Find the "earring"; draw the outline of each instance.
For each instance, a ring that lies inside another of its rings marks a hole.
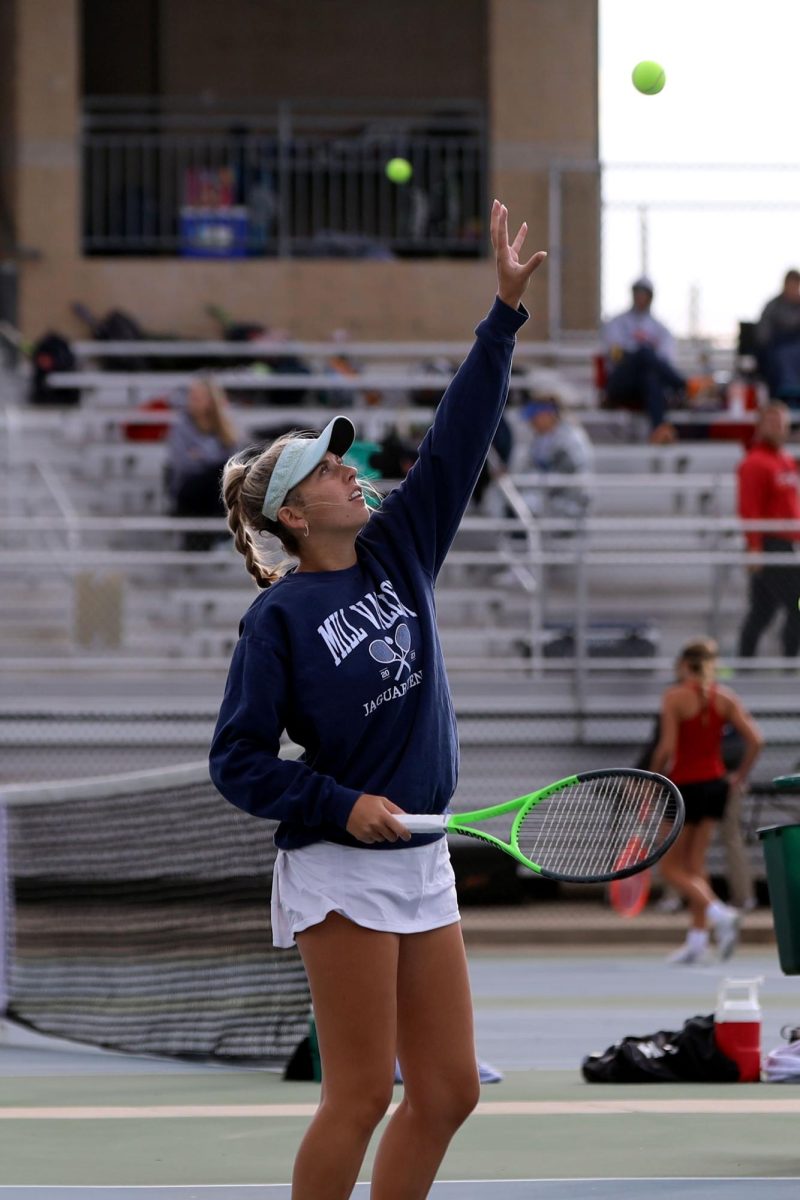
[[[309,535],[310,530],[307,521],[305,522],[304,535],[307,538]]]

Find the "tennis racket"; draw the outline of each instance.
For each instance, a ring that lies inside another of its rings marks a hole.
[[[657,774],[631,768],[585,772],[562,779],[532,793],[502,804],[459,814],[398,814],[396,820],[412,833],[451,832],[478,838],[513,856],[520,864],[544,877],[563,882],[607,882],[632,876],[652,866],[674,842],[683,826],[684,806],[680,793],[672,782]]]

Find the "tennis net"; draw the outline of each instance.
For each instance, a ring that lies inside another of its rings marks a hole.
[[[0,788],[0,1015],[42,1033],[127,1052],[284,1065],[307,1030],[310,998],[298,951],[275,950],[271,943],[269,900],[274,859],[273,824],[241,813],[218,795],[203,763],[65,783]]]

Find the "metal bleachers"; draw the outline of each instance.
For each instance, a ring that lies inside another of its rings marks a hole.
[[[743,662],[732,656],[746,600],[743,542],[734,504],[735,471],[742,452],[738,442],[684,441],[664,447],[630,441],[629,417],[593,411],[589,348],[536,349],[520,344],[521,385],[558,377],[566,382],[581,418],[595,438],[595,470],[581,482],[592,496],[589,514],[579,525],[531,517],[524,493],[575,481],[513,472],[489,504],[470,508],[436,588],[438,618],[459,721],[463,771],[455,805],[464,808],[511,797],[572,769],[633,763],[649,735],[660,692],[671,677],[676,649],[693,632],[712,632],[721,642],[724,668],[764,729],[768,744],[756,775],[760,785],[795,765],[797,750],[797,670],[777,654],[777,639],[768,635],[760,659]],[[91,386],[76,408],[34,410],[14,400],[1,412],[0,448],[7,474],[0,514],[0,663],[9,687],[0,706],[1,775],[8,780],[91,774],[101,754],[104,771],[205,756],[240,618],[256,593],[229,541],[203,551],[184,550],[184,534],[191,529],[224,533],[223,521],[178,521],[169,515],[165,489],[166,445],[126,438],[126,426],[174,420],[171,413],[143,413],[130,403],[151,393],[147,372],[137,372],[135,386],[93,370]],[[364,373],[336,392],[364,440],[376,440],[392,425],[412,436],[423,433],[434,410],[415,405],[414,374],[427,390],[444,389],[447,375],[409,369],[421,356],[417,343],[373,350],[369,344],[345,347],[363,359]],[[247,437],[276,424],[321,425],[336,409],[302,404],[292,407],[236,403],[233,414]],[[116,355],[114,343],[77,344],[86,365]],[[380,379],[386,385],[380,405],[365,405],[362,394]],[[521,445],[525,434],[513,394],[510,418]],[[219,342],[230,356],[244,361],[251,349]],[[642,632],[626,646],[624,630]],[[156,348],[140,344],[137,349],[156,358]],[[466,346],[446,348],[456,360]],[[333,391],[329,374],[318,385]],[[162,352],[178,357],[172,342]]]
[[[489,661],[523,673],[548,640],[548,623],[626,620],[658,625],[662,653],[670,655],[686,629],[706,628],[711,620],[729,641],[743,602],[744,579],[735,563],[742,544],[733,516],[733,489],[739,445],[719,442],[668,446],[596,445],[596,472],[581,482],[592,495],[590,514],[580,533],[539,520],[531,533],[516,515],[504,524],[471,510],[440,580],[439,613],[454,670],[482,669]],[[224,659],[250,587],[234,554],[186,554],[181,538],[189,524],[170,520],[164,485],[166,459],[164,442],[128,441],[122,435],[130,411],[87,408],[56,414],[17,409],[5,432],[9,479],[24,480],[7,515],[23,522],[5,535],[5,565],[19,572],[36,561],[36,536],[56,553],[68,545],[70,560],[57,566],[68,596],[76,574],[123,575],[125,646],[143,657]],[[431,419],[431,411],[402,408],[353,412],[357,425],[368,424],[371,436],[400,421],[419,430]],[[517,492],[574,481],[515,474]],[[60,624],[68,646],[71,607],[62,597]],[[236,419],[266,421],[267,413],[237,408]],[[329,410],[300,410],[309,422],[330,415]],[[661,584],[666,566],[676,587],[667,594]],[[177,611],[191,631],[185,638],[175,628]],[[17,657],[37,639],[17,639]],[[24,604],[10,620],[24,620]],[[589,593],[579,596],[578,575]],[[65,535],[53,534],[59,520]],[[510,415],[522,435],[516,411]],[[225,529],[221,521],[206,528]]]
[[[669,669],[676,648],[689,632],[714,631],[730,657],[745,601],[741,530],[734,516],[735,469],[742,452],[737,442],[697,441],[658,446],[618,441],[595,444],[595,471],[580,482],[592,496],[588,518],[578,527],[528,518],[511,504],[505,522],[472,507],[439,581],[438,610],[450,669],[453,676],[516,679],[578,679],[585,695],[609,685],[614,673],[646,679],[651,692]],[[55,411],[8,405],[0,431],[8,471],[1,560],[7,587],[0,603],[0,653],[9,661],[36,666],[47,653],[74,673],[92,661],[100,671],[129,670],[132,663],[169,663],[171,672],[223,672],[240,616],[253,594],[237,555],[226,545],[201,553],[183,550],[183,534],[192,527],[224,531],[223,522],[191,523],[170,519],[164,485],[165,443],[128,440],[125,427],[138,423],[168,423],[175,415],[130,409],[106,372],[94,372],[102,383],[78,407]],[[431,420],[432,408],[387,404],[348,408],[362,438],[373,441],[392,425],[419,436]],[[599,660],[588,645],[595,627],[616,623],[651,630],[654,650],[648,660]],[[313,426],[331,418],[331,408],[234,406],[241,429],[254,432],[276,422]],[[528,370],[585,368],[587,348],[553,350],[549,358],[520,346]],[[97,637],[86,635],[86,608],[93,589],[116,612],[113,620],[98,619]],[[575,482],[514,473],[509,481],[517,493]],[[579,644],[577,654],[559,659],[551,645],[566,624]],[[421,346],[391,346],[397,360],[416,358]],[[520,441],[525,431],[513,403],[508,413]],[[113,344],[101,343],[84,351],[113,356]],[[49,563],[46,588],[39,587],[43,554]],[[766,641],[764,662],[775,660],[776,642]],[[444,387],[443,376],[425,375],[425,383]],[[495,514],[508,503],[495,492]],[[596,412],[581,412],[588,426]],[[148,376],[135,372],[138,388]],[[357,347],[367,360],[369,346]]]

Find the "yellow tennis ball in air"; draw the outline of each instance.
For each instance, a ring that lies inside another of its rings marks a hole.
[[[408,160],[401,157],[395,157],[388,161],[385,168],[385,173],[388,179],[393,183],[400,185],[408,183],[411,178],[413,173],[413,169],[411,164]]]
[[[639,92],[648,95],[658,94],[664,87],[666,80],[665,72],[661,65],[653,61],[646,60],[638,63],[634,68],[632,74],[632,80],[634,85]]]

